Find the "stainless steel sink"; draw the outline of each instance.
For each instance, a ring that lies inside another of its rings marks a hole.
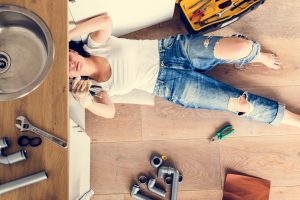
[[[34,90],[43,82],[51,68],[54,58],[54,46],[52,37],[48,28],[41,18],[32,12],[24,8],[8,5],[0,5],[0,101],[6,101],[16,99],[25,96]]]

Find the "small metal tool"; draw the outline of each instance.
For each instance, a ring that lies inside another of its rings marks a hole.
[[[200,22],[200,25],[203,26],[207,25],[209,23],[208,21],[213,18],[215,17],[219,17],[218,18],[216,21],[212,21],[215,22],[221,20],[222,20],[228,17],[228,16],[221,18],[225,12],[226,13],[229,10],[233,8],[234,6],[235,8],[235,3],[231,1],[227,1],[231,4],[225,8],[221,11],[209,17],[203,21]]]
[[[244,0],[238,3],[232,8],[231,7],[231,11],[233,11],[246,3],[250,3],[248,4],[252,3],[250,1],[252,0]]]
[[[185,9],[192,9],[197,6],[205,0],[200,0],[198,1],[194,4],[187,8]],[[208,0],[206,1],[210,2],[210,0]]]
[[[230,2],[232,3],[226,8],[220,12],[216,14],[220,19],[224,13],[231,9],[235,7],[235,3],[234,2]]]
[[[212,142],[216,140],[221,140],[226,137],[232,134],[233,132],[234,134],[235,129],[233,129],[232,125],[228,125],[226,126],[216,133],[216,134],[211,140],[210,138],[210,142]]]
[[[22,116],[18,116],[16,119],[16,127],[20,129],[21,132],[26,131],[30,131],[35,133],[46,138],[47,139],[64,148],[67,148],[67,143],[63,140],[53,135],[34,126],[30,123],[26,117]]]
[[[208,0],[202,5],[202,6],[195,11],[193,13],[191,17],[189,18],[194,21],[193,19],[198,18],[200,18],[196,21],[200,21],[206,11],[208,7],[205,7],[212,1]]]

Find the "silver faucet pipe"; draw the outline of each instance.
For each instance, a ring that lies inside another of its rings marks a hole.
[[[161,157],[157,156],[153,156],[150,161],[151,166],[155,168],[159,168],[163,163],[163,161]]]
[[[5,138],[0,139],[0,163],[3,164],[11,164],[22,161],[27,159],[26,151],[24,150],[19,151],[14,153],[7,156],[4,156],[2,153],[2,149],[7,148],[9,145],[7,138],[3,137]]]
[[[139,193],[140,189],[141,188],[137,185],[133,185],[131,191],[131,196],[133,199],[140,200],[154,200],[150,198]]]
[[[148,186],[149,191],[150,191],[162,197],[165,197],[166,195],[166,191],[162,189],[155,186],[156,180],[154,179],[150,179],[148,182],[147,186]]]
[[[165,166],[161,166],[158,171],[158,177],[160,178],[164,178],[165,173],[166,174],[174,176],[173,177],[172,185],[171,200],[176,200],[177,198],[178,188],[179,178],[180,174],[178,170],[174,168]]]
[[[179,172],[180,171],[176,170],[173,175],[172,189],[171,196],[171,200],[176,200],[177,198],[178,189],[179,177]]]
[[[9,145],[8,146],[8,141],[6,137],[2,138],[0,140],[0,150],[8,147]]]
[[[24,177],[20,179],[15,180],[4,184],[0,185],[0,195],[1,195],[10,191],[23,187],[39,182],[47,179],[48,177],[46,172],[44,171],[28,176]]]

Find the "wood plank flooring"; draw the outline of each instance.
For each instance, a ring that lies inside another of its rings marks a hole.
[[[95,192],[94,200],[129,200],[130,185],[135,182],[139,174],[143,172],[150,175],[154,175],[154,171],[149,164],[149,157],[156,152],[168,155],[171,161],[183,174],[184,180],[179,187],[179,200],[222,200],[222,187],[226,173],[231,171],[235,171],[271,180],[271,189],[270,200],[300,200],[300,129],[282,125],[275,127],[237,117],[230,114],[216,111],[182,109],[157,97],[155,106],[125,105],[117,105],[117,117],[112,120],[106,120],[87,112],[86,119],[87,133],[92,137],[91,160],[91,185]],[[263,66],[256,64],[248,65],[244,70],[236,70],[231,65],[220,66],[207,74],[219,80],[256,94],[268,97],[286,103],[288,108],[295,112],[300,113],[300,69],[299,65],[300,39],[300,2],[292,1],[269,0],[262,6],[235,23],[209,35],[229,35],[235,33],[243,33],[260,42],[265,50],[276,53],[282,59],[282,69],[277,71],[268,69]],[[156,39],[180,33],[186,33],[186,30],[180,19],[177,9],[174,18],[169,21],[139,31],[125,36],[126,38],[141,39]],[[223,141],[209,144],[208,140],[220,127],[229,122],[235,127],[237,133]]]

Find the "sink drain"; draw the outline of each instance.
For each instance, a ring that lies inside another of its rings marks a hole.
[[[9,69],[10,65],[10,59],[9,55],[4,52],[1,52],[0,50],[0,74],[5,72]]]

